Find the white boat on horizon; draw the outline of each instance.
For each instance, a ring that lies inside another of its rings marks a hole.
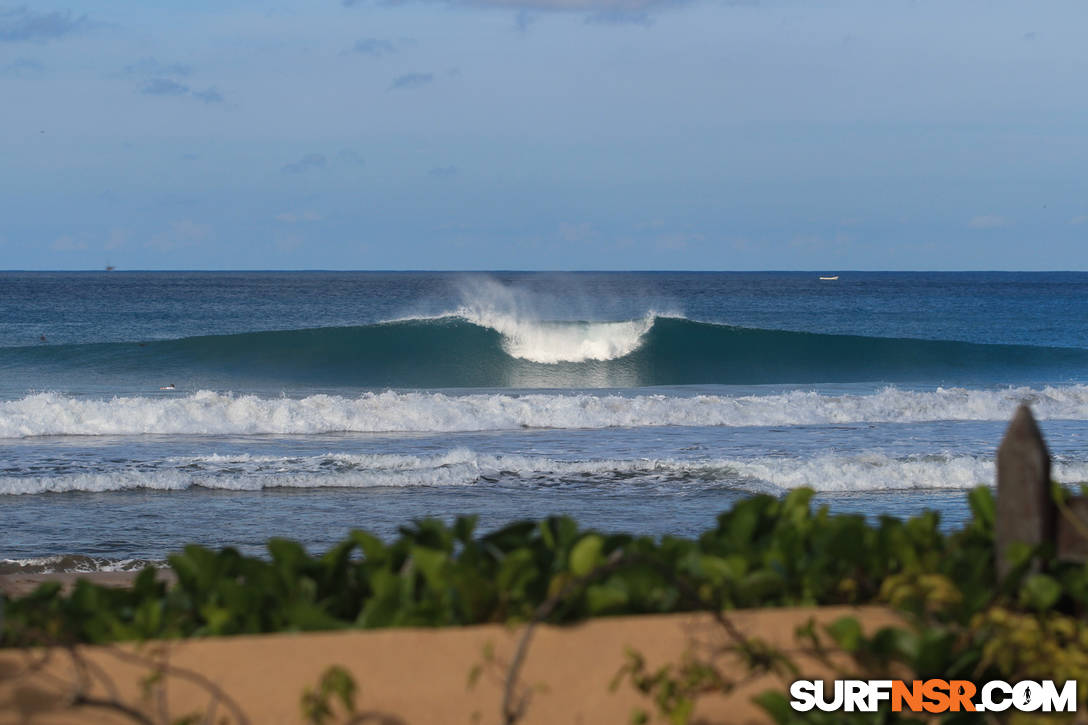
[[[839,279],[839,275],[835,275],[833,276],[821,276],[820,275],[819,280],[824,281],[834,281]]]

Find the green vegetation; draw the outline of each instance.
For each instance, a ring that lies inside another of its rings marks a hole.
[[[339,701],[341,707],[347,717],[356,716],[355,696],[358,688],[350,673],[341,666],[331,666],[323,672],[316,688],[306,688],[301,696],[300,705],[304,721],[311,725],[326,725],[336,721],[335,702]]]
[[[311,556],[298,543],[275,538],[268,543],[268,558],[248,557],[230,548],[217,551],[191,545],[168,559],[178,583],[171,588],[145,570],[130,589],[112,589],[81,581],[68,596],[49,583],[25,597],[7,602],[2,642],[7,645],[29,644],[40,638],[53,642],[91,642],[358,627],[437,626],[528,620],[543,602],[608,561],[623,563],[571,594],[550,613],[550,621],[565,622],[593,616],[719,608],[873,602],[895,581],[907,588],[895,600],[905,607],[914,603],[909,594],[939,577],[956,583],[968,618],[1001,589],[994,580],[992,557],[992,501],[986,489],[972,493],[977,516],[964,530],[949,535],[938,530],[938,515],[930,512],[906,521],[888,517],[871,526],[860,516],[834,515],[809,507],[810,491],[798,490],[782,499],[757,495],[718,517],[718,526],[695,539],[634,537],[581,530],[569,517],[519,523],[476,537],[473,518],[460,518],[450,527],[436,520],[417,521],[390,544],[359,530],[323,555]],[[1064,597],[1084,602],[1087,582],[1049,578],[1032,580],[1031,595],[1049,605]],[[1019,587],[1019,577],[1007,587]]]
[[[324,629],[462,625],[488,622],[571,621],[594,616],[793,605],[886,603],[904,613],[906,624],[866,635],[855,619],[844,618],[823,629],[810,625],[797,631],[798,651],[823,660],[842,673],[971,679],[1078,679],[1088,693],[1088,565],[1057,561],[1049,546],[1013,548],[1013,571],[1001,582],[994,573],[994,500],[988,488],[969,493],[973,517],[959,532],[943,533],[934,511],[906,520],[884,517],[873,525],[860,516],[834,514],[810,506],[811,491],[797,490],[782,499],[757,495],[719,516],[717,526],[695,539],[638,537],[585,531],[567,517],[520,523],[477,537],[472,518],[459,518],[451,527],[433,519],[416,522],[389,544],[359,530],[322,556],[309,556],[297,542],[270,540],[267,559],[191,546],[169,560],[178,582],[170,588],[145,571],[130,589],[109,589],[81,581],[68,596],[49,583],[23,598],[5,601],[1,644],[15,646]],[[676,723],[687,722],[696,698],[706,691],[728,691],[733,685],[709,663],[693,660],[651,671],[636,653],[629,653],[629,663],[618,677],[650,695],[661,715]],[[730,631],[750,671],[774,673],[786,681],[795,670],[789,656]],[[306,702],[308,718],[323,721],[334,693],[350,712],[352,692],[340,681],[329,681]],[[763,694],[759,702],[780,722],[821,722],[819,712],[802,718],[789,710],[784,692]],[[727,614],[718,619],[729,630]]]

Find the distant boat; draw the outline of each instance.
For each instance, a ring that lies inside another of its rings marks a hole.
[[[821,276],[820,275],[819,280],[826,281],[834,281],[839,279],[839,278],[838,274],[833,276]]]
[[[114,271],[115,269],[116,268],[112,265],[108,265],[105,267],[105,271]]]

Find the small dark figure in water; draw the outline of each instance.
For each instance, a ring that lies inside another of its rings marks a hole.
[[[39,338],[41,342],[46,342],[47,340],[45,335],[43,333]]]

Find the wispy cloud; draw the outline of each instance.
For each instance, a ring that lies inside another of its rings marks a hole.
[[[16,58],[15,60],[0,67],[0,75],[6,76],[23,77],[31,76],[39,74],[45,70],[45,66],[41,63],[35,60],[26,58]]]
[[[319,169],[324,168],[327,164],[327,159],[323,154],[313,153],[308,153],[297,161],[286,164],[280,168],[283,173],[294,174],[302,174],[314,169]]]
[[[225,99],[220,92],[214,87],[210,87],[202,91],[192,91],[192,96],[196,99],[208,104],[222,103]]]
[[[216,88],[210,87],[202,91],[194,90],[188,85],[177,81],[171,78],[159,78],[150,79],[144,83],[139,92],[144,95],[159,96],[188,96],[208,104],[222,103],[225,99]]]
[[[523,31],[532,20],[531,16],[520,14],[526,11],[535,11],[557,13],[563,12],[589,14],[590,22],[646,24],[645,15],[657,10],[686,5],[691,0],[444,0],[447,5],[469,7],[489,7],[497,9],[519,11],[514,24]],[[720,0],[724,5],[756,5],[760,0]],[[345,7],[362,6],[367,0],[340,0]],[[409,0],[388,0],[392,2],[406,2]],[[424,3],[432,0],[417,0]]]
[[[585,23],[589,24],[612,25],[638,25],[647,27],[653,24],[653,20],[646,11],[618,10],[603,10],[591,14],[585,18]]]
[[[973,218],[969,221],[968,226],[973,229],[993,229],[1008,226],[1008,220],[1004,217],[992,215],[981,215]]]
[[[357,153],[349,149],[341,149],[337,155],[338,160],[347,164],[357,166],[365,166],[365,160]]]
[[[144,57],[124,67],[124,73],[128,75],[149,76],[186,77],[192,74],[192,67],[186,64],[178,63],[164,63],[153,57]]]
[[[1088,223],[1088,215],[1081,215],[1072,218],[1069,222],[1070,225],[1079,225],[1083,224]]]
[[[514,22],[518,31],[523,32],[527,32],[531,26],[537,19],[535,15],[523,8],[519,10],[515,15]]]
[[[425,86],[433,82],[434,78],[434,73],[408,73],[395,78],[389,86],[388,90],[406,90],[418,88]]]
[[[160,96],[189,97],[207,104],[216,104],[225,102],[224,96],[216,87],[210,86],[200,90],[194,87],[186,80],[193,72],[192,66],[181,63],[166,63],[154,57],[144,57],[124,67],[122,75],[142,77],[144,80],[138,91],[141,95]]]
[[[394,53],[398,50],[396,46],[391,40],[375,38],[370,37],[357,40],[352,47],[352,51],[356,53],[377,57]]]
[[[23,6],[0,7],[0,42],[48,42],[82,30],[90,24],[85,15],[75,16],[69,11],[38,12]]]
[[[190,91],[189,86],[168,78],[152,78],[146,82],[140,89],[140,93],[146,95],[158,95],[174,96],[187,95]]]
[[[281,168],[281,172],[287,174],[302,174],[312,171],[333,167],[365,167],[365,160],[356,152],[350,149],[345,148],[340,150],[331,156],[327,156],[323,153],[315,152],[307,153],[298,160],[285,164]],[[305,218],[299,218],[294,221],[312,221],[315,219]],[[280,221],[288,221],[281,218]]]

